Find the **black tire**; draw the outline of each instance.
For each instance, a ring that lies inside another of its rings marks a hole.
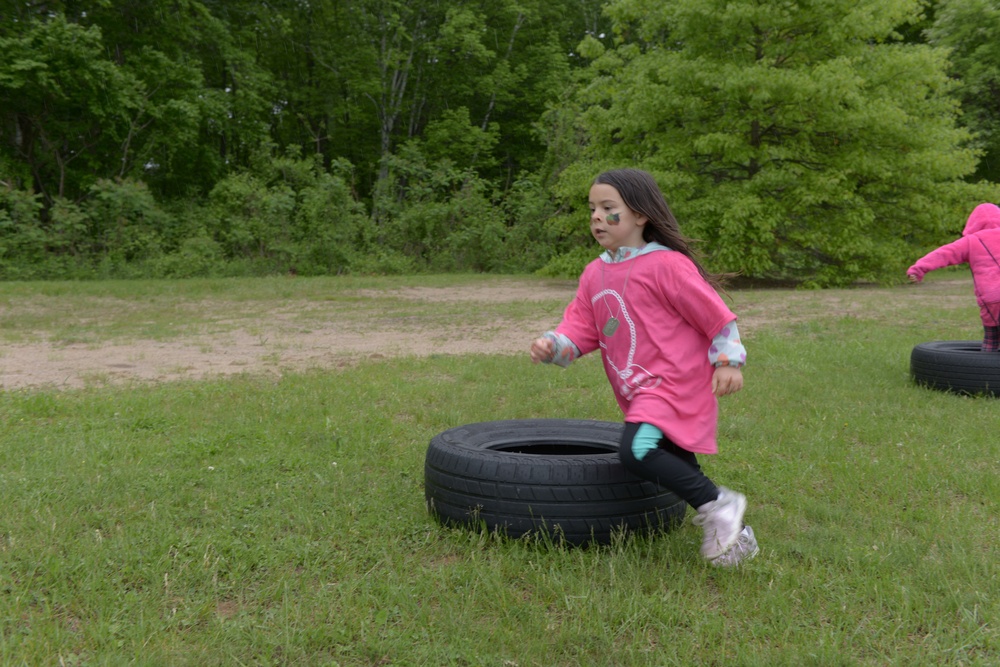
[[[431,439],[425,459],[425,494],[429,511],[443,523],[496,531],[514,538],[529,534],[548,535],[551,539],[574,545],[609,543],[617,532],[649,533],[668,530],[683,519],[687,505],[679,497],[629,473],[620,463],[617,452],[624,424],[607,422],[555,419],[533,419],[474,423],[446,430]]]
[[[911,354],[911,375],[918,384],[942,390],[965,394],[982,394],[995,396],[1000,395],[1000,353],[981,351],[981,341],[936,341],[918,344],[914,347]]]

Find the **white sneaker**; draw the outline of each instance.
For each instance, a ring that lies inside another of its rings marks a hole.
[[[727,551],[716,558],[709,561],[713,566],[724,567],[735,567],[746,561],[753,559],[759,552],[759,547],[751,527],[746,525],[741,532],[736,543]]]
[[[737,540],[743,527],[742,521],[747,503],[745,496],[724,487],[719,487],[719,494],[718,498],[697,508],[697,513],[693,518],[693,524],[704,527],[704,537],[700,553],[707,559],[714,559],[725,553]]]

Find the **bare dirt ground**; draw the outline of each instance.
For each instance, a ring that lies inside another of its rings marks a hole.
[[[410,355],[486,353],[525,354],[532,337],[556,324],[559,312],[539,307],[538,314],[519,318],[500,315],[472,325],[457,319],[425,321],[420,318],[378,319],[359,312],[348,318],[332,313],[317,326],[304,327],[293,324],[290,307],[254,315],[253,323],[222,327],[220,333],[199,333],[162,340],[92,343],[38,341],[0,346],[0,388],[7,390],[36,387],[75,388],[132,382],[156,382],[262,372],[279,373],[310,369],[343,367],[365,359]],[[737,306],[742,334],[816,315],[889,316],[926,303],[953,308],[967,307],[972,300],[963,281],[944,281],[899,291],[907,303],[863,290],[805,291],[774,291],[761,298],[740,298]],[[491,305],[515,302],[569,303],[576,287],[569,281],[543,286],[513,282],[457,288],[414,287],[391,290],[391,297],[430,305],[455,304],[486,313]],[[371,297],[385,297],[387,292],[372,292]],[[312,303],[303,307],[323,308]],[[881,300],[876,309],[870,303]]]
[[[258,372],[279,372],[342,367],[363,359],[405,355],[485,353],[526,353],[531,336],[555,325],[551,318],[507,320],[500,318],[485,325],[470,325],[457,322],[446,328],[417,324],[410,320],[372,323],[364,314],[326,321],[323,326],[304,329],[290,324],[287,307],[255,319],[253,327],[237,327],[218,334],[199,334],[168,341],[146,340],[104,344],[43,342],[3,345],[0,351],[0,388],[7,390],[31,387],[77,388],[134,381],[166,381]],[[553,299],[569,303],[575,288],[568,282],[565,287],[547,287],[510,285],[461,288],[406,288],[393,291],[392,297],[432,303],[463,302],[474,308],[512,301],[537,302]]]

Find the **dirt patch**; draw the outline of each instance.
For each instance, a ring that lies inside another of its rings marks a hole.
[[[290,313],[321,309],[322,304],[284,304],[276,310],[255,318],[252,327],[237,327],[220,333],[199,333],[168,341],[140,340],[123,343],[49,343],[5,344],[0,352],[0,387],[7,390],[31,387],[81,388],[89,385],[118,384],[130,381],[167,381],[229,375],[248,372],[281,372],[341,367],[366,359],[405,355],[489,353],[511,354],[524,353],[532,335],[554,325],[552,317],[487,319],[475,325],[457,321],[444,328],[422,322],[420,316],[374,321],[364,311],[348,317],[330,317],[319,326],[304,328],[293,323]],[[396,299],[429,303],[467,303],[472,307],[515,302],[570,301],[575,289],[571,282],[561,286],[503,285],[454,288],[407,287],[394,290],[360,290],[355,293],[360,298]]]
[[[348,317],[335,312],[325,313],[321,302],[285,303],[266,313],[252,312],[242,324],[218,320],[218,332],[200,332],[164,340],[130,340],[126,342],[36,342],[4,345],[0,350],[0,387],[7,390],[34,387],[76,388],[140,381],[156,382],[262,372],[276,373],[347,366],[365,359],[407,355],[491,353],[496,354],[525,354],[532,336],[555,325],[562,307],[573,298],[576,284],[571,281],[543,285],[499,280],[497,284],[454,288],[410,287],[388,290],[358,290],[353,294],[363,303],[368,298],[376,305],[386,299],[416,304],[460,304],[458,311],[477,314],[472,324],[461,316],[425,318],[421,315],[377,319],[362,306]],[[948,308],[968,307],[972,300],[965,281],[952,280],[893,290],[888,299],[885,290],[796,291],[792,290],[749,291],[737,293],[734,305],[744,336],[758,330],[821,316],[855,315],[892,317],[925,303]],[[491,314],[490,306],[519,303],[539,304],[538,308],[518,309],[526,315]],[[294,319],[305,311],[313,318],[307,327]]]

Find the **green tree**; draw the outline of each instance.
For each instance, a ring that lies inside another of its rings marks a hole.
[[[400,0],[364,0],[360,2],[303,3],[287,0],[271,4],[286,20],[286,31],[271,30],[260,42],[260,56],[280,84],[281,113],[275,117],[274,138],[279,145],[299,144],[327,157],[344,157],[357,167],[359,193],[367,199],[388,176],[387,160],[404,144],[446,124],[453,128],[461,115],[469,131],[494,135],[496,140],[478,152],[452,156],[458,167],[473,167],[479,176],[506,187],[523,171],[540,165],[545,150],[536,125],[546,105],[566,86],[572,65],[580,61],[569,54],[588,27],[604,20],[597,20],[599,0],[544,2],[540,0],[493,0],[473,3],[462,1],[422,3]]]
[[[749,276],[801,280],[815,286],[888,278],[905,263],[911,242],[940,232],[944,224],[964,215],[978,196],[959,182],[975,168],[976,152],[968,146],[969,134],[956,126],[957,102],[952,98],[945,51],[924,45],[899,43],[896,28],[920,18],[918,0],[832,0],[823,3],[744,0],[672,0],[655,5],[637,0],[616,0],[607,7],[615,25],[616,45],[607,51],[595,38],[585,39],[580,51],[594,59],[590,78],[580,91],[579,125],[587,138],[580,158],[563,172],[559,192],[572,202],[580,202],[595,171],[612,166],[639,166],[656,173],[686,233],[702,240],[711,266]]]
[[[0,38],[0,148],[9,159],[24,163],[32,182],[11,184],[42,194],[48,206],[58,197],[79,197],[102,175],[116,173],[127,152],[129,129],[141,106],[141,86],[137,79],[108,59],[97,28],[88,28],[69,22],[61,14],[46,20],[30,20],[20,35]]]
[[[957,80],[957,91],[962,103],[962,124],[976,133],[975,145],[983,151],[983,157],[974,176],[994,182],[1000,182],[1000,39],[1000,7],[993,0],[940,0],[937,5],[934,23],[927,31],[929,42],[949,49],[953,73]]]
[[[182,249],[200,266],[193,275],[204,275],[215,258],[307,271],[354,264],[371,243],[400,233],[411,256],[376,257],[368,267],[406,267],[409,260],[441,270],[459,266],[493,271],[547,253],[507,253],[497,240],[525,245],[552,208],[544,196],[546,181],[530,172],[544,165],[544,132],[537,121],[548,104],[556,104],[573,71],[585,63],[573,50],[582,35],[605,30],[599,0],[442,0],[423,4],[412,0],[368,0],[313,3],[288,0],[57,0],[50,2],[0,0],[0,36],[6,47],[0,67],[0,186],[44,194],[34,226],[40,234],[9,243],[7,259],[31,246],[89,270],[100,256],[174,275],[188,275],[175,255]],[[254,162],[260,154],[283,156],[300,145],[311,168],[328,172],[334,180],[301,190],[287,185]],[[325,200],[344,207],[350,199],[352,230],[330,223],[321,212]],[[357,224],[358,202],[366,202],[381,227]],[[315,232],[326,249],[307,261],[302,254]],[[116,213],[96,199],[134,202]],[[439,240],[421,236],[420,229],[443,233]],[[130,226],[123,216],[141,216],[140,226]],[[155,209],[171,212],[162,216],[138,213]]]
[[[45,261],[47,246],[47,236],[40,217],[41,207],[40,196],[26,191],[0,186],[0,277],[17,279],[26,277],[22,268],[25,264],[37,265]]]
[[[21,3],[1,15],[15,18],[0,33],[0,130],[9,160],[0,159],[0,165],[27,165],[34,187],[45,194],[48,206],[56,196],[83,197],[96,178],[136,178],[148,183],[159,196],[204,195],[229,169],[245,165],[257,147],[268,144],[274,101],[269,75],[255,63],[255,50],[240,46],[243,33],[212,13],[213,6],[197,1],[72,0],[58,3]],[[228,5],[213,9],[232,11]]]
[[[81,24],[100,27],[104,47],[116,64],[143,83],[139,112],[128,124],[127,149],[118,176],[129,175],[143,180],[162,196],[205,195],[229,170],[248,166],[251,156],[262,146],[268,145],[276,93],[269,73],[257,63],[255,33],[283,25],[282,20],[262,4],[192,0],[70,0],[64,4],[67,15]]]
[[[278,146],[299,145],[306,151],[322,156],[328,166],[336,159],[344,159],[360,168],[363,191],[371,181],[365,173],[377,165],[378,123],[370,97],[378,89],[374,80],[375,58],[367,36],[360,32],[355,4],[344,2],[303,3],[296,0],[278,0],[268,4],[280,15],[281,19],[259,24],[264,26],[256,42],[259,62],[270,71],[277,87],[272,124],[272,139]]]
[[[323,169],[319,156],[300,157],[298,147],[291,147],[284,155],[262,150],[255,155],[250,168],[233,173],[220,181],[212,190],[203,235],[216,243],[225,259],[242,263],[255,272],[295,273],[308,275],[338,273],[349,270],[354,256],[365,249],[367,219],[362,208],[353,197],[344,177],[351,167],[344,163],[335,163],[332,172]]]

